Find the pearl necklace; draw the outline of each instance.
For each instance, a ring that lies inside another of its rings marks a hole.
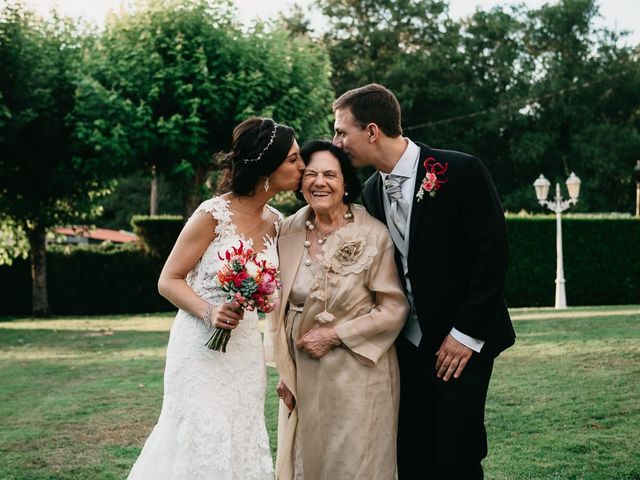
[[[335,228],[328,232],[323,234],[324,235],[316,240],[319,245],[324,245],[329,237],[350,220],[353,218],[353,215],[349,208],[343,216],[343,221],[340,222]],[[305,223],[307,231],[307,237],[305,240],[304,245],[307,250],[311,247],[311,242],[308,238],[309,231],[316,238],[316,231],[319,231],[316,226],[312,220],[307,220]],[[312,262],[310,258],[305,259],[305,266],[310,266]]]

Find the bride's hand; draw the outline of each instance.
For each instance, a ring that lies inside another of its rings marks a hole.
[[[295,399],[292,393],[288,388],[284,382],[280,379],[276,388],[277,393],[279,398],[283,401],[289,410],[292,411],[295,406]]]
[[[223,303],[212,310],[211,322],[214,327],[225,329],[235,329],[243,317],[244,311],[240,308],[228,303]]]

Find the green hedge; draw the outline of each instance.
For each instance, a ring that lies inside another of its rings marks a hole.
[[[573,306],[586,305],[640,304],[640,250],[637,245],[640,240],[640,220],[633,218],[562,218],[564,270],[565,275],[567,303]],[[507,217],[510,249],[510,258],[506,289],[507,302],[510,307],[535,306],[553,306],[555,294],[556,258],[556,233],[555,217]]]
[[[127,247],[106,249],[93,247],[73,247],[68,249],[54,248],[47,251],[47,276],[50,306],[55,315],[84,314],[105,314],[151,312],[174,310],[173,306],[157,293],[157,282],[161,267],[150,257],[141,250]],[[3,300],[0,304],[0,315],[15,315],[30,314],[31,300],[30,266],[28,260],[16,260],[11,267],[0,265],[0,288],[3,293]]]
[[[307,204],[303,200],[299,200],[296,196],[293,191],[284,191],[276,194],[269,202],[269,204],[281,212],[285,217],[293,214],[302,207]]]
[[[47,253],[49,297],[52,310],[55,314],[97,314],[165,311],[175,309],[157,293],[156,286],[162,263],[141,249],[130,247],[99,247],[52,248]],[[569,305],[640,304],[640,221],[632,218],[563,218],[564,260],[567,301]],[[556,252],[555,247],[555,219],[551,217],[511,217],[507,218],[510,248],[510,259],[506,290],[507,303],[511,307],[534,306],[554,306]],[[0,305],[0,315],[30,314],[31,296],[30,271],[28,261],[18,260],[11,267],[0,265],[0,289],[3,293]],[[153,238],[161,239],[161,246],[149,245],[148,251],[168,252],[175,238],[169,240],[169,232],[173,231],[176,237],[183,223],[179,216],[156,222],[142,222],[146,232],[157,232],[147,236],[147,243]]]
[[[155,259],[163,263],[168,256],[184,224],[184,217],[173,215],[145,216],[140,215],[136,215],[131,219],[131,224],[139,240],[141,247]]]

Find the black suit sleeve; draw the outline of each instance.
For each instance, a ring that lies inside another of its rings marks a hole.
[[[462,227],[471,261],[469,280],[466,289],[464,300],[457,311],[454,326],[458,330],[477,339],[486,340],[504,312],[504,289],[508,259],[508,249],[505,217],[493,182],[487,169],[482,162],[475,157],[471,157],[460,170],[460,189],[459,196]]]

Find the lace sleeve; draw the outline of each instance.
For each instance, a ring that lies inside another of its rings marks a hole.
[[[267,204],[268,209],[269,208],[271,212],[275,214],[276,218],[274,222],[276,234],[275,236],[277,240],[277,238],[279,234],[281,225],[284,220],[284,217],[282,213],[278,210],[270,205]]]
[[[196,214],[205,212],[211,214],[216,221],[215,233],[217,237],[222,237],[222,238],[233,235],[235,232],[231,219],[232,214],[228,206],[228,201],[219,196],[206,200],[200,204],[193,213],[192,216]]]

